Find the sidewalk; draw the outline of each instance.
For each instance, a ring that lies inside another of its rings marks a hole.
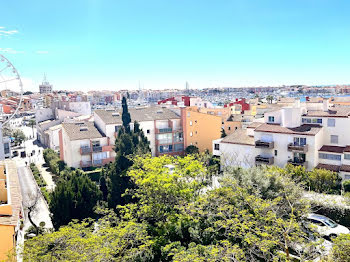
[[[43,178],[47,185],[46,187],[49,192],[53,191],[56,185],[55,184],[52,179],[52,177],[51,173],[47,171],[48,168],[43,167],[43,163],[37,163],[36,165],[38,168]]]

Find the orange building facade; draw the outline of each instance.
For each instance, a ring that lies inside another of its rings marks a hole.
[[[20,219],[22,215],[22,201],[18,177],[16,163],[12,160],[6,160],[0,164],[0,241],[0,261],[7,260],[9,254],[15,250],[16,244],[16,236],[20,226]]]
[[[222,121],[222,117],[220,116],[199,112],[196,107],[181,108],[181,114],[183,126],[184,138],[184,144],[185,148],[190,145],[193,145],[199,148],[200,152],[204,152],[205,150],[209,150],[209,152],[212,152],[212,141],[221,137]]]

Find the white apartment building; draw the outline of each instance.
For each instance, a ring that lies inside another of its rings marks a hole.
[[[224,166],[234,165],[238,166],[247,167],[264,164],[269,165],[275,165],[283,167],[288,163],[295,165],[303,165],[306,169],[310,170],[314,168],[322,168],[337,172],[339,172],[343,179],[350,179],[350,137],[347,132],[350,128],[350,107],[329,107],[328,100],[324,100],[323,103],[319,103],[315,108],[314,104],[311,110],[305,103],[302,107],[299,103],[292,107],[284,107],[272,112],[265,113],[264,118],[264,123],[260,123],[254,122],[245,129],[239,130],[224,138],[213,141],[213,154],[219,156]]]
[[[129,112],[131,117],[131,128],[133,128],[133,122],[136,121],[140,124],[140,129],[142,129],[145,135],[150,142],[150,146],[153,157],[164,154],[170,154],[174,155],[183,154],[184,150],[183,133],[181,117],[173,111],[167,108],[157,107],[143,107],[141,108],[129,108]],[[122,125],[122,111],[111,110],[105,109],[107,110],[94,110],[94,120],[96,125],[101,132],[109,138],[113,144],[117,136],[118,132]]]
[[[62,123],[62,129],[60,132],[60,157],[69,167],[80,168],[95,166],[102,166],[113,161],[115,157],[115,154],[109,138],[101,134],[92,122],[76,122],[74,123]]]

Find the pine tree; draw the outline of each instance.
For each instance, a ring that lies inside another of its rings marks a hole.
[[[104,174],[103,176],[103,172],[101,172],[102,174],[99,181],[100,190],[101,190],[103,196],[103,200],[106,201],[107,201],[108,191],[106,180]]]
[[[124,129],[126,133],[130,133],[130,127],[131,117],[129,112],[128,111],[127,101],[125,97],[123,97],[122,100],[122,120]]]

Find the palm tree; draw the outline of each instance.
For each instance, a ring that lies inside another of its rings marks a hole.
[[[34,126],[36,125],[36,121],[34,119],[30,119],[29,122],[29,126],[33,127],[32,128],[33,137],[34,139]]]
[[[274,98],[272,95],[268,95],[266,98],[266,99],[268,102],[268,103],[272,104],[272,102]]]

